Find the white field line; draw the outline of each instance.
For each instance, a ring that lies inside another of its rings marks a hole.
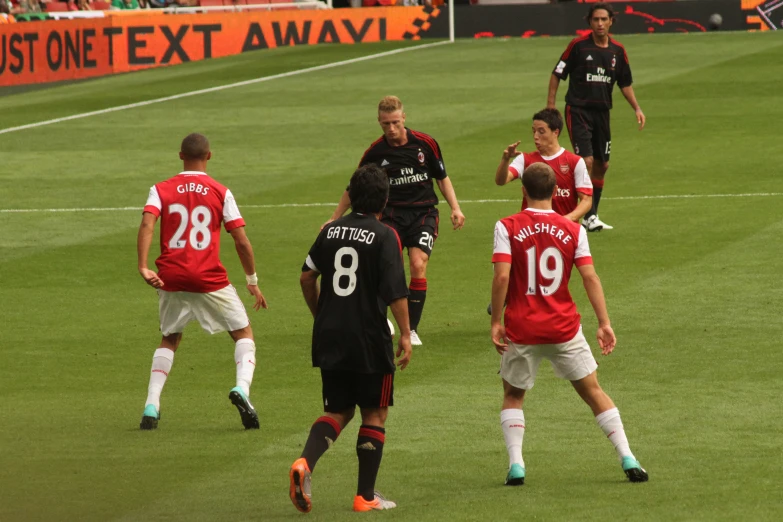
[[[642,200],[685,199],[714,198],[774,197],[783,196],[783,193],[750,193],[728,194],[704,194],[670,195],[629,196],[605,197],[601,200],[619,201]],[[59,213],[137,211],[141,211],[143,207],[87,207],[83,208],[61,208],[39,209],[0,209],[0,214],[23,213]],[[286,203],[282,204],[240,205],[240,209],[270,209],[316,207],[331,207],[336,206],[337,202],[325,202],[321,203]],[[511,202],[522,202],[518,198],[516,199],[488,199],[460,200],[460,204],[506,203]]]
[[[0,129],[0,134],[8,133],[79,119],[165,102],[198,95],[280,79],[352,64],[416,50],[424,49],[452,43],[448,41],[442,41],[433,43],[412,46],[350,59],[320,65],[273,75],[192,91],[164,97],[77,114],[8,128]]]

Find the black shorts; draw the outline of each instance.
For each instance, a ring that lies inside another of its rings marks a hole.
[[[594,110],[566,105],[566,124],[574,151],[578,155],[582,157],[594,157],[596,161],[605,163],[609,162],[611,147],[610,112],[606,110]]]
[[[381,408],[393,405],[394,380],[394,373],[385,373],[363,374],[351,371],[333,370],[325,370],[321,369],[322,381],[322,393],[325,412],[336,413],[351,409],[358,405],[361,408]]]
[[[381,221],[396,230],[403,245],[408,248],[415,247],[424,251],[430,257],[438,235],[439,213],[437,208],[433,207],[418,208],[405,208],[385,207]]]

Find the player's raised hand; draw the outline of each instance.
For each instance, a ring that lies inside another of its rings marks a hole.
[[[512,160],[523,153],[518,151],[515,149],[520,145],[521,141],[517,141],[506,148],[503,153],[503,160]]]
[[[642,108],[638,108],[635,112],[638,125],[639,125],[639,130],[641,131],[645,127],[646,119],[645,115],[644,114],[641,109]]]
[[[401,370],[404,370],[409,364],[412,354],[412,349],[410,337],[410,333],[406,334],[401,334],[398,343],[398,348],[396,354],[397,359],[396,365],[399,366]]]
[[[253,307],[256,311],[262,308],[264,309],[268,309],[268,305],[260,289],[257,285],[247,285],[247,288],[251,295],[253,295],[255,299],[255,304],[254,302]]]
[[[597,333],[597,339],[603,355],[609,355],[614,349],[616,345],[616,337],[610,325],[606,325],[598,328]]]
[[[453,209],[451,213],[451,221],[453,225],[453,229],[456,230],[461,229],[464,225],[465,219],[464,215],[459,208],[457,209]]]
[[[500,323],[492,324],[491,331],[491,338],[494,345],[498,353],[502,355],[503,353],[507,351],[508,347],[505,329],[504,325]]]
[[[154,288],[158,289],[164,286],[164,282],[160,279],[157,273],[149,269],[144,268],[140,268],[139,271],[145,282]]]

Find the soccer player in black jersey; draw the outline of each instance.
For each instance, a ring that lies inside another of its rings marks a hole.
[[[306,302],[315,319],[312,340],[313,365],[321,370],[324,413],[313,425],[301,457],[290,467],[290,499],[301,512],[311,511],[311,474],[319,458],[325,453],[354,415],[356,406],[360,408],[362,422],[356,447],[359,463],[358,486],[353,505],[355,511],[391,509],[397,505],[374,491],[385,442],[385,422],[389,406],[393,405],[395,363],[392,338],[386,317],[388,305],[391,309],[399,328],[397,365],[404,370],[411,359],[411,335],[408,317],[407,287],[402,256],[402,245],[395,230],[379,221],[389,194],[389,179],[383,169],[371,164],[359,168],[352,176],[348,190],[353,212],[324,226],[309,252],[300,280]],[[321,276],[320,292],[317,280]]]
[[[600,220],[597,215],[611,150],[610,110],[612,106],[612,92],[615,82],[635,112],[640,131],[644,128],[646,119],[636,99],[632,85],[632,75],[625,48],[608,34],[616,15],[608,3],[599,2],[591,5],[586,18],[591,29],[591,34],[578,37],[571,41],[555,68],[550,79],[547,103],[547,108],[555,108],[557,91],[560,81],[570,77],[566,100],[565,114],[567,127],[575,153],[584,158],[593,183],[593,194],[592,209],[583,217],[582,224],[589,232],[613,228]]]
[[[433,179],[451,208],[451,221],[454,229],[461,229],[466,218],[461,211],[454,189],[446,171],[439,145],[431,136],[405,127],[405,113],[401,100],[394,96],[386,96],[380,102],[378,108],[378,120],[384,134],[365,151],[359,166],[374,164],[386,170],[390,181],[389,200],[381,220],[395,229],[408,251],[411,279],[410,283],[409,310],[412,345],[422,345],[417,329],[422,315],[427,290],[426,269],[438,233],[439,213],[436,207],[438,200],[433,187]],[[347,190],[343,195],[330,221],[340,218],[350,205],[350,198]]]

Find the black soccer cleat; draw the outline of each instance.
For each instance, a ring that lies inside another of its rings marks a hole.
[[[236,407],[240,414],[243,425],[246,429],[259,429],[260,425],[258,415],[240,387],[234,387],[229,394],[229,398]]]

